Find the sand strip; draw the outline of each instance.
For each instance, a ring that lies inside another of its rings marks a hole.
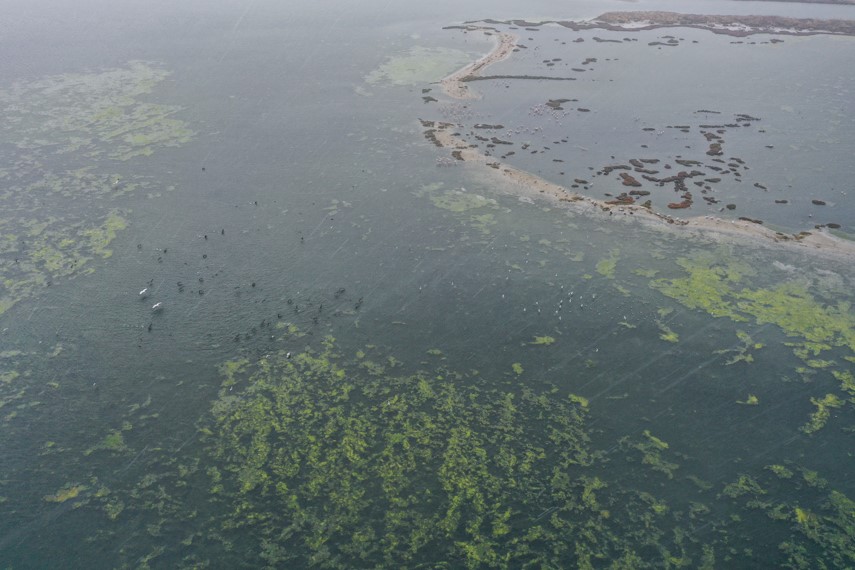
[[[493,64],[509,57],[516,46],[517,37],[508,33],[502,33],[498,35],[495,47],[485,56],[472,63],[467,65],[443,79],[440,82],[442,90],[446,95],[456,99],[475,99],[479,96],[469,89],[465,81],[469,78],[479,76],[483,70]],[[481,31],[496,38],[494,33],[486,30]]]

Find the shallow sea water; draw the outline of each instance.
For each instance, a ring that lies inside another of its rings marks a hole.
[[[585,17],[627,5],[579,4],[571,14],[554,14],[546,2],[521,15],[511,6],[437,4],[408,11],[389,5],[346,7],[328,1],[299,14],[260,2],[193,9],[156,5],[124,12],[93,2],[101,15],[45,18],[38,5],[13,10],[18,31],[4,37],[23,54],[1,65],[4,114],[19,118],[2,128],[2,237],[0,555],[2,567],[494,567],[607,566],[621,559],[627,567],[845,567],[853,565],[852,457],[853,267],[847,262],[737,242],[715,242],[585,215],[507,195],[489,175],[466,166],[436,167],[445,152],[425,141],[419,119],[443,118],[435,73],[461,53],[477,58],[490,44],[441,27],[483,17]],[[654,56],[631,45],[579,43],[599,61],[593,77],[624,86],[603,93],[596,83],[475,85],[486,97],[473,105],[473,121],[532,121],[527,108],[571,90],[591,111],[568,133],[568,160],[580,169],[632,158],[643,137],[617,128],[638,113],[625,104],[630,71],[683,85],[671,74],[677,67],[707,77],[693,62],[720,49],[744,50],[757,58],[718,83],[722,94],[774,63],[805,70],[804,85],[793,87],[783,70],[733,102],[678,99],[664,110],[649,100],[641,119],[658,128],[702,107],[760,116],[767,133],[726,136],[769,188],[824,182],[818,193],[846,224],[852,204],[829,193],[851,175],[851,79],[843,71],[821,83],[809,63],[819,57],[845,59],[853,44],[844,38],[790,38],[773,48],[792,57],[781,63],[769,46],[731,46],[728,38],[685,29],[678,36],[700,41]],[[820,213],[794,205],[788,211],[733,192],[741,212],[795,230],[810,228]],[[411,57],[404,82],[375,72],[399,57]],[[554,178],[552,159],[527,158],[511,164]],[[769,5],[714,2],[709,11],[772,10]],[[538,64],[527,56],[500,64],[511,74]],[[671,133],[659,137],[657,152],[676,154]],[[66,48],[58,57],[33,38],[49,38]],[[764,144],[798,147],[766,157]],[[815,91],[823,106],[798,103]],[[631,8],[674,9],[673,4],[639,4]],[[660,55],[682,63],[658,68]],[[844,18],[848,8],[821,8]]]

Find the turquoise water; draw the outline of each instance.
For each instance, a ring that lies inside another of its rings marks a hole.
[[[192,9],[159,5],[123,10],[94,3],[91,10],[45,17],[44,6],[16,7],[4,42],[21,55],[2,62],[2,269],[0,383],[3,459],[0,480],[0,559],[5,567],[507,567],[625,563],[627,567],[815,567],[852,565],[851,464],[853,323],[851,261],[686,236],[571,212],[550,203],[522,203],[474,168],[435,166],[444,152],[425,141],[418,118],[440,118],[444,100],[426,104],[421,96],[458,58],[477,57],[489,44],[441,28],[464,19],[555,16],[548,2],[518,14],[512,6],[456,5],[346,7],[329,1],[297,14],[262,3]],[[620,85],[604,92],[594,83],[573,82],[574,95],[593,110],[567,133],[568,160],[582,168],[633,157],[642,135],[611,129],[640,113],[624,105],[630,70],[681,86],[672,70],[688,66],[701,82],[724,49],[745,50],[757,59],[722,80],[715,100],[694,101],[691,91],[660,107],[653,92],[641,118],[656,127],[701,108],[758,115],[776,149],[793,142],[798,148],[767,157],[761,132],[727,136],[763,182],[803,186],[821,179],[829,189],[849,177],[851,79],[843,72],[821,83],[811,60],[847,57],[852,42],[813,36],[770,46],[730,46],[729,39],[689,30],[679,36],[699,40],[668,53],[681,63],[665,67],[646,51],[615,44],[580,43],[598,59],[596,78]],[[481,83],[471,120],[533,123],[528,107],[565,93],[568,86]],[[796,230],[814,227],[809,208],[781,210],[732,190],[738,211]],[[415,52],[410,82],[366,81],[377,68]],[[727,88],[775,64],[782,69],[744,92]],[[773,10],[767,3],[710,3],[710,11]],[[552,159],[529,158],[512,164],[551,176]],[[841,225],[852,219],[849,201],[834,198]],[[569,17],[593,16],[607,8],[580,4]],[[673,156],[676,138],[669,133],[655,151]],[[538,59],[503,62],[509,72],[528,69]],[[813,91],[824,105],[798,106]],[[816,8],[843,18],[847,7]]]

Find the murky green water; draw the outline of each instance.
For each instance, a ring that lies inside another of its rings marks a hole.
[[[436,167],[443,152],[424,139],[419,118],[441,118],[444,103],[432,81],[488,44],[440,28],[465,18],[531,16],[503,6],[431,6],[406,14],[391,6],[349,8],[327,3],[295,16],[262,3],[190,11],[162,6],[118,14],[112,27],[85,18],[34,20],[35,7],[14,12],[22,27],[47,33],[67,48],[58,60],[20,32],[5,41],[34,48],[2,66],[0,148],[0,259],[0,416],[3,457],[0,473],[0,560],[3,568],[440,567],[536,567],[845,568],[855,564],[851,439],[855,349],[851,262],[737,242],[715,242],[520,201],[497,190],[494,179],[466,166]],[[537,92],[508,88],[519,112],[488,97],[465,120],[523,117]],[[813,39],[779,44],[794,53],[831,42]],[[846,164],[825,165],[829,178],[846,177]],[[575,143],[592,148],[595,120]],[[594,16],[602,7],[579,5],[578,16]],[[824,168],[807,153],[803,169]],[[759,170],[767,163],[760,152],[749,156]],[[721,104],[746,113],[742,99]],[[786,110],[773,121],[786,132]]]

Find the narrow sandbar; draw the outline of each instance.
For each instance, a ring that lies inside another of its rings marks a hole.
[[[441,80],[440,84],[442,90],[447,96],[457,99],[474,99],[479,97],[468,86],[465,81],[466,79],[479,76],[483,70],[493,64],[508,58],[516,46],[517,37],[509,33],[501,33],[497,36],[488,30],[480,29],[495,39],[495,46],[488,54],[472,63],[467,65]]]

